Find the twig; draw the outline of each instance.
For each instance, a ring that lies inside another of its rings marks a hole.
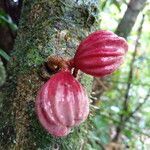
[[[133,71],[135,59],[137,54],[137,50],[139,45],[139,41],[142,33],[142,29],[144,21],[145,15],[143,15],[138,31],[137,39],[136,39],[134,52],[133,55],[130,65],[130,72],[129,72],[127,85],[126,92],[124,98],[123,108],[123,112],[127,112],[128,112],[128,106],[129,94],[132,82],[133,75]],[[122,113],[120,116],[120,124],[121,125],[117,126],[116,130],[116,134],[113,139],[114,142],[118,141],[120,134],[123,129],[125,122],[125,121],[128,116],[125,116],[124,113]]]
[[[96,140],[96,142],[99,146],[100,144],[101,150],[105,150],[105,148],[102,143],[98,140]]]
[[[126,116],[125,123],[127,121],[132,117],[133,117],[134,114],[144,105],[150,96],[150,88],[146,96],[145,97],[143,102],[138,105],[135,109],[135,110],[130,113],[129,114],[127,118]]]
[[[128,83],[124,81],[110,80],[106,79],[107,82],[121,84],[126,84]],[[132,85],[137,86],[141,85],[139,86],[145,86],[146,88],[146,86],[150,87],[150,84],[146,83],[141,84],[143,83],[133,83],[132,81]]]
[[[142,132],[137,129],[126,124],[124,127],[129,129],[135,132],[139,132],[138,133],[146,136],[150,138],[150,135],[147,133]],[[116,120],[111,116],[111,117],[104,114],[101,114],[101,116],[102,116],[109,119],[110,120],[111,120],[116,123],[119,124],[120,124],[120,121]]]
[[[98,144],[101,148],[101,150],[105,150],[105,148],[101,142],[99,140],[95,139],[96,144]],[[90,138],[88,138],[88,143],[90,143],[92,145]]]
[[[99,78],[95,78],[99,85],[101,85],[106,92],[108,88],[104,85],[104,84]]]
[[[144,14],[140,25],[140,26],[138,30],[138,35],[136,41],[135,47],[132,59],[130,66],[130,70],[128,78],[128,82],[125,96],[124,105],[124,110],[127,110],[128,108],[128,100],[130,88],[132,83],[133,73],[134,64],[137,53],[138,45],[139,45],[139,41],[141,36],[143,23],[144,21],[144,16],[145,18]]]

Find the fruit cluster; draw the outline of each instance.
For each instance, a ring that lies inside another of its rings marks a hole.
[[[52,71],[57,69],[57,73],[46,82],[40,89],[36,98],[36,110],[39,120],[42,125],[48,132],[54,136],[59,137],[66,136],[70,131],[72,127],[76,126],[85,121],[89,113],[89,102],[88,97],[84,89],[80,83],[75,79],[76,74],[79,69],[85,73],[93,76],[100,77],[110,74],[116,70],[123,62],[124,56],[128,49],[128,45],[124,38],[118,36],[112,32],[108,31],[101,30],[95,32],[91,34],[80,43],[77,50],[75,55],[73,59],[67,60],[62,59],[64,58],[54,58],[50,56],[48,60],[48,66]],[[74,70],[72,74],[73,68]]]

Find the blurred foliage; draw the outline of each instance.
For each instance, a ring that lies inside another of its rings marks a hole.
[[[126,57],[125,62],[117,72],[112,75],[105,78],[107,82],[109,89],[102,94],[100,98],[100,102],[98,106],[93,106],[92,117],[90,117],[91,123],[91,127],[88,136],[88,146],[84,149],[93,150],[98,150],[103,149],[103,146],[110,143],[112,139],[116,133],[116,127],[121,124],[120,119],[120,115],[129,116],[131,112],[135,112],[131,118],[125,122],[124,127],[121,134],[120,140],[124,147],[131,149],[148,150],[150,146],[150,97],[148,94],[150,87],[150,27],[150,5],[148,2],[144,9],[139,15],[130,35],[128,36],[129,50]],[[121,0],[101,0],[100,9],[100,16],[99,16],[101,20],[100,24],[100,28],[103,29],[115,31],[119,22],[123,16],[124,12],[126,11],[127,5],[129,1]],[[123,110],[124,101],[128,82],[128,78],[130,70],[130,65],[135,47],[135,43],[137,36],[137,31],[140,25],[143,14],[145,14],[144,25],[143,23],[142,34],[138,44],[137,54],[133,66],[133,75],[131,82],[131,86],[129,90],[128,106],[128,110],[126,111]],[[135,110],[140,104],[142,106],[136,112]]]

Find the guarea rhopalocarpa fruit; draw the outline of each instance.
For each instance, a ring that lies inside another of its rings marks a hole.
[[[89,103],[88,98],[82,86],[71,74],[69,70],[63,70],[57,73],[44,84],[39,91],[36,100],[36,111],[41,124],[49,133],[57,137],[65,136],[69,133],[71,128],[78,125],[84,121],[87,117],[89,112]]]
[[[91,75],[99,77],[104,76],[110,74],[116,70],[123,62],[124,56],[128,49],[128,45],[125,39],[121,37],[118,36],[112,32],[103,30],[99,30],[101,31],[97,31],[91,34],[81,42],[79,46],[73,59],[70,60],[70,63],[74,68],[79,69],[84,72]]]

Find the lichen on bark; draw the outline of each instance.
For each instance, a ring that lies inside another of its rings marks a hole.
[[[64,0],[24,0],[23,7],[19,29],[14,49],[11,55],[12,57],[11,61],[8,65],[8,77],[7,82],[0,92],[0,101],[1,105],[0,110],[0,120],[4,120],[0,124],[0,131],[2,134],[0,138],[0,148],[5,149],[14,149],[18,150],[23,149],[51,149],[58,146],[62,150],[79,149],[86,139],[86,132],[87,124],[85,123],[74,129],[70,135],[64,138],[55,138],[45,132],[39,123],[36,117],[34,107],[35,98],[38,90],[43,83],[38,73],[40,66],[48,56],[52,54],[67,57],[72,57],[80,40],[91,31],[96,21],[97,8],[96,3],[90,3],[90,1],[86,1]]]

